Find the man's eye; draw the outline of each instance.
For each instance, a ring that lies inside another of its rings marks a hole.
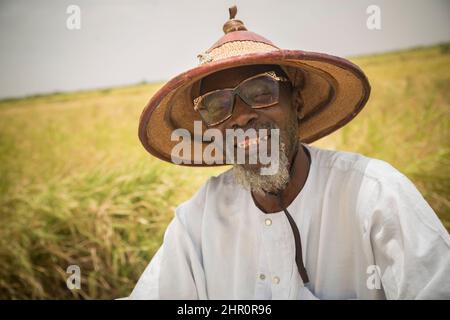
[[[271,96],[271,93],[267,91],[254,91],[256,92],[252,92],[249,96],[249,98],[254,99],[263,99],[267,98]]]
[[[216,111],[218,109],[222,108],[227,105],[228,102],[229,101],[220,99],[221,100],[215,100],[210,103],[209,106],[210,111]]]
[[[253,96],[255,97],[268,96],[270,95],[270,92],[259,92],[261,93],[257,93]]]

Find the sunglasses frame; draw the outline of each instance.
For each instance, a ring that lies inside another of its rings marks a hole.
[[[249,81],[262,76],[268,76],[273,79],[282,82],[291,81],[287,78],[282,76],[277,76],[274,71],[268,71],[263,73],[255,75],[242,81],[233,88],[226,88],[214,90],[206,93],[198,97],[193,100],[194,110],[198,112],[202,118],[207,127],[214,126],[224,122],[229,119],[232,115],[234,111],[234,107],[235,105],[234,100],[231,110],[230,114],[223,119],[217,122],[210,124],[207,123],[199,111],[198,105],[202,102],[203,98],[213,93],[218,92],[224,90],[233,90],[233,97],[235,97],[237,89],[243,84]],[[254,109],[264,108],[269,107],[279,102],[277,101],[270,104],[262,106],[250,106]]]

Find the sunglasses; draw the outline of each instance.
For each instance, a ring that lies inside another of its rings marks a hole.
[[[205,123],[208,127],[217,125],[229,119],[232,115],[234,108],[235,95],[237,95],[248,105],[255,109],[269,107],[278,103],[279,97],[279,82],[285,82],[290,80],[284,77],[277,76],[275,72],[271,71],[256,75],[242,81],[234,88],[221,89],[212,91],[198,97],[193,100],[194,109],[198,112]]]

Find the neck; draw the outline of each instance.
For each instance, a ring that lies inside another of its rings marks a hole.
[[[264,213],[272,213],[281,211],[285,208],[290,205],[304,187],[309,171],[310,165],[308,157],[300,142],[298,144],[297,152],[292,152],[290,156],[290,180],[286,187],[278,193],[271,193],[257,194],[252,192],[252,196],[255,203]]]

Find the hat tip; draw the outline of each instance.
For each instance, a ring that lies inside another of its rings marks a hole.
[[[231,7],[229,9],[229,20],[224,24],[223,29],[223,30],[225,34],[236,31],[248,31],[241,20],[234,19],[237,13],[237,6],[235,5]]]
[[[230,15],[229,19],[234,19],[237,13],[237,6],[235,5],[229,8],[229,17]]]

